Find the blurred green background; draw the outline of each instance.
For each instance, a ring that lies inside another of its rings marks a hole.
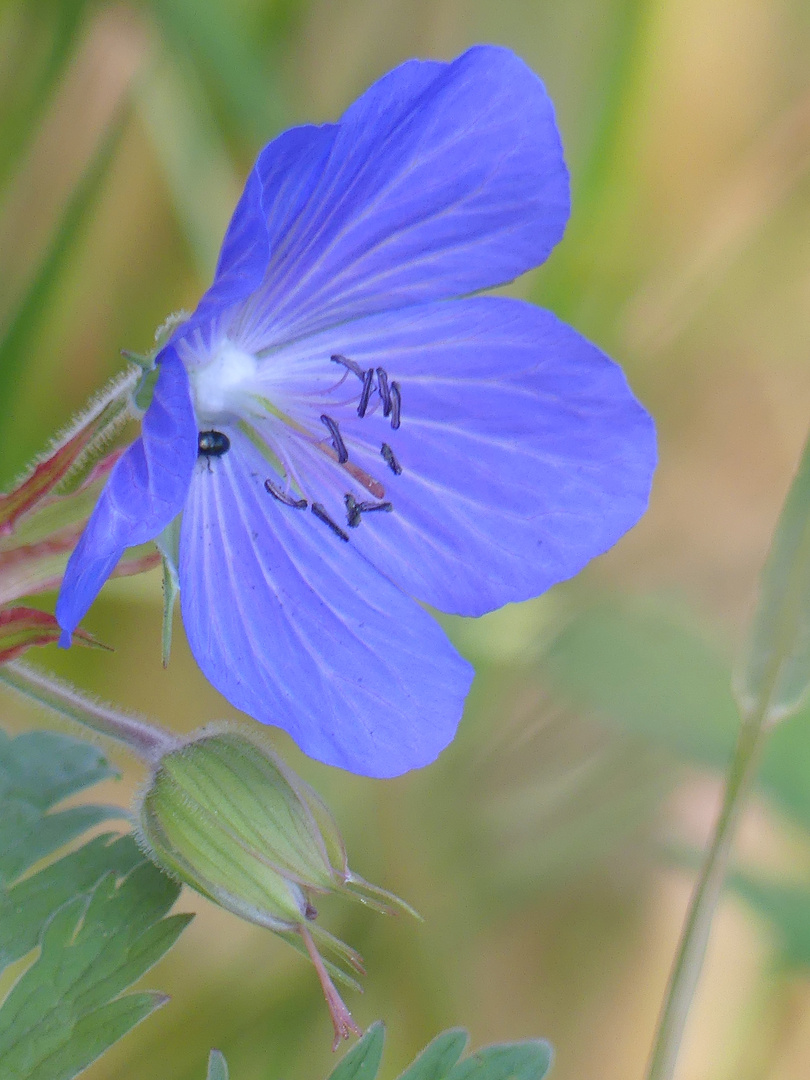
[[[649,515],[618,547],[552,594],[476,621],[446,620],[447,629],[480,671],[459,738],[435,766],[391,783],[363,780],[308,762],[280,734],[276,745],[331,803],[357,871],[407,897],[426,917],[423,925],[325,903],[327,925],[363,952],[369,973],[364,998],[348,997],[358,1022],[387,1021],[389,1076],[443,1026],[467,1025],[475,1043],[543,1034],[557,1046],[556,1080],[623,1080],[641,1075],[691,883],[696,851],[708,835],[736,725],[728,674],[751,610],[758,573],[810,419],[810,5],[798,0],[132,0],[0,0],[0,486],[8,483],[122,363],[118,349],[148,350],[155,327],[172,311],[193,305],[210,278],[222,233],[252,160],[264,141],[292,122],[333,118],[377,76],[409,55],[451,57],[478,40],[511,45],[544,78],[556,104],[575,191],[569,234],[544,267],[511,288],[557,312],[618,359],[660,426],[661,463]],[[776,732],[738,847],[738,866],[718,919],[679,1075],[684,1080],[799,1080],[810,1073],[810,715],[809,710]],[[88,1072],[90,1080],[199,1080],[211,1045],[226,1052],[233,1080],[318,1080],[330,1070],[330,1026],[313,971],[287,946],[186,893],[180,903],[200,916],[146,984],[170,992],[173,1001]],[[150,574],[109,584],[84,625],[117,650],[112,654],[46,649],[34,659],[96,692],[183,731],[233,712],[206,683],[186,651],[178,619],[172,665],[160,668],[160,577]],[[123,780],[101,794],[125,804],[142,776],[122,755]],[[13,728],[51,721],[5,697],[0,706]]]

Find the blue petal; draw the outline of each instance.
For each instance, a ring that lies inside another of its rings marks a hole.
[[[508,49],[478,45],[449,64],[410,60],[378,81],[331,127],[288,132],[265,150],[255,166],[264,183],[263,203],[267,217],[271,258],[265,280],[240,318],[242,345],[253,351],[365,314],[414,303],[457,296],[506,282],[542,262],[562,235],[569,210],[568,178],[551,103],[539,78]],[[287,188],[294,196],[287,206]]]
[[[191,318],[178,328],[175,339],[189,336],[193,330],[207,322],[237,317],[240,305],[258,288],[266,274],[271,250],[290,229],[320,176],[334,137],[334,127],[305,126],[287,131],[265,147],[251,171],[224,238],[212,286],[204,295]]]
[[[152,401],[143,418],[141,435],[126,451],[113,469],[79,542],[68,563],[56,607],[56,617],[63,630],[60,645],[68,646],[73,631],[90,606],[126,548],[152,540],[182,510],[197,453],[197,427],[192,408],[186,371],[172,347],[163,352]]]
[[[578,572],[588,561],[612,546],[646,509],[656,457],[654,423],[633,396],[620,369],[606,355],[548,312],[521,301],[496,298],[473,298],[377,315],[322,333],[277,353],[275,362],[301,380],[296,401],[304,401],[308,381],[311,395],[332,377],[327,359],[334,352],[345,354],[363,368],[382,366],[401,386],[402,426],[394,431],[380,409],[360,420],[354,407],[333,410],[353,463],[381,481],[394,512],[364,515],[358,528],[350,529],[352,544],[404,591],[443,611],[476,616],[509,602],[530,598]],[[334,463],[332,491],[315,494],[335,517],[346,520],[342,502],[349,477]],[[383,441],[391,447],[403,470],[395,476],[380,457]]]
[[[233,448],[224,456],[197,467],[183,516],[180,557],[181,601],[185,629],[195,658],[209,680],[232,704],[263,722],[285,728],[306,753],[326,763],[369,776],[388,777],[430,763],[453,738],[472,676],[470,666],[457,655],[437,623],[380,575],[362,557],[309,511],[283,507],[263,489],[269,466],[237,428],[229,429]]]

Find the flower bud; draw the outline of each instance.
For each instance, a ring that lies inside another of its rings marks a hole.
[[[197,732],[190,741],[163,756],[144,792],[139,809],[139,839],[150,856],[169,873],[240,917],[272,930],[309,956],[317,971],[335,1027],[335,1042],[358,1030],[329,975],[360,989],[345,967],[364,972],[358,954],[315,923],[318,914],[313,902],[317,895],[339,890],[380,910],[391,911],[393,906],[413,911],[395,896],[360,879],[349,870],[343,841],[328,810],[313,789],[293,773],[267,746],[231,727]],[[332,956],[325,960],[318,951],[317,944]]]

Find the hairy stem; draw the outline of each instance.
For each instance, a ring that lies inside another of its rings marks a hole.
[[[150,764],[155,764],[164,754],[179,746],[179,740],[165,730],[144,720],[124,713],[107,704],[94,700],[68,684],[18,661],[14,661],[0,666],[0,684],[11,687],[25,697],[38,703],[95,731],[124,743],[138,756]]]

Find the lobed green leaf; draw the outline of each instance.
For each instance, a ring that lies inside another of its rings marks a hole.
[[[115,774],[97,748],[64,735],[48,732],[31,732],[11,739],[0,729],[0,835],[4,836],[0,854],[0,888],[7,885],[36,862],[52,853],[93,825],[122,813],[119,808],[85,806],[72,808],[55,813],[47,813],[61,800]]]
[[[190,920],[190,915],[167,915],[181,888],[142,855],[131,835],[102,835],[25,876],[28,871],[93,825],[123,814],[120,808],[86,805],[54,810],[61,800],[115,774],[97,748],[65,735],[35,731],[12,739],[0,730],[0,829],[5,840],[0,855],[0,971],[39,949],[39,953],[19,977],[0,1006],[0,1056],[2,1080],[70,1080],[167,999],[154,992],[125,995],[125,991],[165,954]]]
[[[461,1029],[451,1029],[436,1037],[401,1075],[399,1080],[542,1080],[550,1067],[553,1055],[549,1044],[542,1040],[529,1040],[515,1043],[497,1044],[484,1048],[459,1061],[468,1041],[467,1032]],[[375,1023],[347,1054],[331,1074],[328,1080],[375,1080],[381,1061],[385,1032],[383,1023]]]
[[[370,1027],[357,1043],[346,1054],[330,1075],[329,1080],[375,1080],[380,1066],[385,1037],[385,1027],[380,1021]]]
[[[180,889],[148,861],[142,861],[119,885],[113,872],[104,876],[90,896],[77,896],[55,912],[48,923],[42,938],[40,955],[13,987],[0,1009],[0,1057],[7,1080],[70,1080],[137,1023],[166,1000],[159,994],[142,994],[118,1000],[118,996],[148,970],[169,949],[192,917],[184,914],[162,918],[176,898]]]
[[[451,1071],[466,1048],[469,1036],[463,1029],[450,1029],[436,1037],[401,1075],[399,1080],[443,1080]]]

